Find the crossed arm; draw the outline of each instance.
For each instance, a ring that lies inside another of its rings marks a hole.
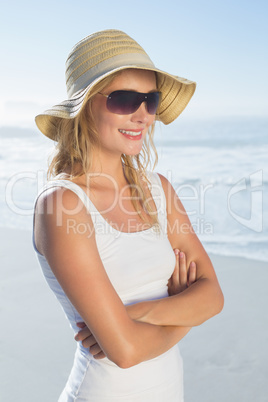
[[[102,353],[122,368],[130,367],[143,361],[151,359],[165,352],[181,340],[189,330],[191,326],[197,325],[219,312],[222,307],[222,295],[211,262],[193,232],[181,233],[169,232],[169,239],[173,249],[183,250],[182,261],[186,254],[188,261],[195,261],[197,265],[196,280],[182,292],[177,292],[179,270],[175,270],[169,284],[171,296],[154,302],[143,302],[126,309],[112,286],[101,261],[95,240],[93,223],[83,204],[72,191],[58,188],[37,201],[36,223],[42,226],[43,246],[42,251],[55,275],[68,297],[83,319],[95,342],[90,350],[94,352],[94,345],[98,345],[99,349],[96,354]],[[171,203],[172,207],[168,214],[170,226],[179,219],[180,225],[185,222],[190,225],[187,215],[176,208],[176,201],[180,207],[179,199],[174,198]],[[90,236],[86,233],[68,232],[68,219],[74,219],[76,223],[90,227]],[[169,183],[162,178],[165,191],[169,191]],[[184,269],[187,277],[187,265],[185,259]]]
[[[179,272],[186,269],[191,273],[191,264],[187,267],[185,259],[189,261],[195,262],[197,267],[195,281],[191,281],[191,286],[189,286],[182,291],[177,291],[176,286],[174,291],[169,297],[157,300],[143,302],[128,308],[128,312],[133,318],[143,322],[147,322],[155,325],[192,327],[200,324],[217,314],[222,310],[224,301],[222,292],[220,287],[212,264],[201,243],[195,233],[185,210],[175,191],[167,179],[160,175],[167,202],[168,234],[169,240],[173,249],[183,250],[180,260],[181,263]],[[171,279],[174,280],[174,275],[179,275],[175,272]]]
[[[173,296],[182,292],[195,283],[196,279],[196,266],[195,262],[191,262],[187,267],[187,262],[185,254],[177,249],[175,249],[176,263],[173,273],[168,282],[168,290],[169,296]],[[94,356],[95,359],[101,359],[105,357],[104,353],[101,349],[94,336],[84,322],[78,322],[77,327],[81,329],[75,336],[75,341],[81,341],[84,347],[89,349],[90,353]],[[143,302],[131,305],[125,307],[130,317],[134,320],[146,322],[146,318],[142,316],[139,316]],[[178,342],[190,331],[190,327],[177,326],[172,326],[172,330],[178,334]]]

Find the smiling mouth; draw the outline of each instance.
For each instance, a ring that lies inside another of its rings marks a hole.
[[[141,137],[142,133],[142,130],[138,131],[123,130],[119,129],[119,132],[128,137]]]

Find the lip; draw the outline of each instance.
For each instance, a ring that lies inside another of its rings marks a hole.
[[[119,132],[125,137],[133,141],[142,139],[142,133],[143,129],[134,129],[128,130],[122,129],[120,130],[119,128]],[[133,135],[122,132],[123,131],[124,131],[136,133],[140,132],[140,134],[138,135]]]

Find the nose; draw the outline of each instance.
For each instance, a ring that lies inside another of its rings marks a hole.
[[[145,101],[139,106],[139,107],[132,115],[132,116],[131,120],[137,122],[147,123],[153,116],[148,113]]]

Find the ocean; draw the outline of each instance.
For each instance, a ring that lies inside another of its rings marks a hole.
[[[222,118],[207,120],[196,120],[180,119],[169,126],[156,125],[155,139],[159,160],[155,170],[168,178],[179,196],[188,214],[196,233],[209,253],[250,258],[268,262],[268,118]],[[53,149],[54,144],[35,129],[29,129],[13,127],[0,127],[0,139],[1,143],[0,154],[0,226],[21,229],[31,229],[34,199],[46,180],[47,160]]]

